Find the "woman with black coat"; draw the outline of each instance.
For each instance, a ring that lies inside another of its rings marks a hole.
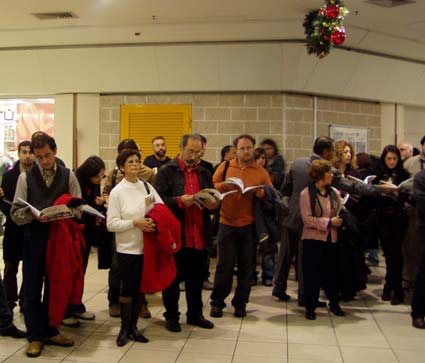
[[[379,236],[386,263],[387,272],[385,278],[385,283],[382,295],[382,301],[391,301],[391,305],[397,305],[403,302],[404,296],[402,285],[402,280],[403,262],[401,246],[408,222],[405,210],[405,204],[407,200],[407,196],[399,192],[398,194],[388,195],[378,197],[378,208]],[[409,172],[403,168],[400,153],[395,145],[387,145],[383,150],[378,168],[376,172],[377,178],[372,182],[377,183],[388,182],[397,185],[410,177]]]

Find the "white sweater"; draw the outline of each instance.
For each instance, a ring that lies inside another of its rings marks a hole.
[[[154,203],[163,203],[160,197],[153,187],[148,183],[152,203],[150,207],[146,209],[146,203],[147,193],[143,182],[139,180],[138,182],[132,183],[124,179],[111,191],[109,198],[109,202],[107,214],[107,227],[110,232],[116,232],[116,248],[117,252],[121,253],[138,255],[143,254],[143,234],[140,229],[133,226],[133,218],[144,218],[145,214],[151,209]]]

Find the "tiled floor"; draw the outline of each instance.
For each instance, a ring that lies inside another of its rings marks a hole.
[[[318,310],[318,319],[312,322],[305,320],[302,309],[293,301],[288,303],[278,302],[271,296],[271,288],[260,286],[253,287],[247,317],[243,319],[233,318],[232,309],[226,308],[224,318],[213,320],[216,326],[213,330],[205,330],[182,324],[182,333],[172,333],[165,330],[160,294],[148,296],[153,317],[149,320],[139,320],[139,325],[150,340],[149,344],[130,343],[120,348],[116,346],[115,341],[121,320],[108,317],[106,290],[107,273],[96,269],[97,264],[96,255],[92,255],[87,273],[84,300],[88,309],[96,313],[96,321],[83,322],[79,328],[61,328],[62,332],[75,339],[76,344],[73,348],[45,347],[41,357],[29,360],[24,353],[26,341],[0,337],[0,362],[13,362],[20,363],[32,361],[51,363],[60,362],[76,363],[93,362],[112,363],[151,362],[228,362],[239,363],[262,362],[267,363],[300,362],[425,362],[425,332],[410,327],[409,305],[392,306],[379,300],[382,284],[383,267],[374,267],[368,290],[361,293],[357,301],[342,305],[347,314],[346,318],[331,316],[326,308]],[[208,291],[204,291],[205,315],[209,315]],[[295,297],[296,283],[291,279],[289,292]],[[16,314],[15,320],[17,325],[24,327],[22,315]],[[186,309],[182,306],[183,317]]]

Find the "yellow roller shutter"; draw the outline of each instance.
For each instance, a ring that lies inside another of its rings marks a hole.
[[[164,136],[166,140],[167,150],[167,155],[171,158],[175,157],[179,150],[179,142],[182,135],[191,132],[192,114],[192,109],[191,105],[121,105],[121,130],[120,134],[121,140],[127,138],[133,138],[141,148],[142,152],[142,158],[152,154],[151,141],[156,136]]]

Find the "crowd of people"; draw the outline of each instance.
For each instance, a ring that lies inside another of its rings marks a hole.
[[[203,159],[207,145],[206,137],[198,134],[182,135],[179,154],[173,158],[166,156],[166,139],[159,135],[152,140],[153,154],[143,159],[137,143],[132,139],[121,140],[117,149],[116,167],[107,172],[103,160],[97,156],[90,156],[73,172],[58,158],[56,141],[44,132],[35,132],[30,140],[18,144],[19,161],[2,177],[0,207],[6,218],[3,246],[4,280],[0,278],[0,335],[28,339],[26,356],[38,357],[45,345],[72,346],[74,342],[60,333],[59,325],[77,326],[81,320],[94,320],[96,315],[86,310],[82,300],[84,277],[92,247],[97,248],[98,269],[108,269],[108,304],[110,317],[122,319],[116,345],[123,346],[131,339],[145,344],[149,341],[137,327],[138,317],[151,318],[148,303],[150,293],[161,292],[164,307],[165,329],[177,333],[181,331],[179,302],[182,289],[187,302],[186,323],[205,329],[214,329],[214,323],[205,317],[201,291],[209,284],[210,256],[217,257],[211,295],[209,317],[221,318],[236,275],[236,288],[231,301],[236,318],[246,317],[251,288],[258,283],[257,256],[261,261],[261,283],[271,287],[271,296],[288,302],[287,283],[290,269],[294,264],[298,290],[298,305],[305,308],[305,319],[316,320],[316,308],[327,307],[335,316],[345,316],[339,302],[354,300],[359,291],[365,290],[370,270],[366,262],[376,263],[382,250],[387,270],[381,299],[395,305],[405,302],[405,289],[413,291],[412,326],[425,330],[425,253],[421,250],[425,239],[425,137],[421,140],[422,150],[414,157],[412,144],[386,145],[380,157],[361,153],[357,154],[349,142],[321,136],[314,141],[312,156],[296,159],[288,169],[275,141],[267,138],[255,149],[256,139],[245,133],[221,149],[221,162],[215,166]],[[13,311],[17,306],[25,316],[26,333],[13,325]],[[19,288],[17,277],[21,260],[24,280]],[[321,287],[329,303],[319,300]]]

